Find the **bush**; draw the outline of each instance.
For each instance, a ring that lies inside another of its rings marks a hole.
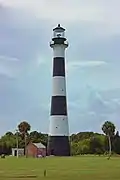
[[[5,154],[3,154],[2,153],[1,158],[5,158]]]

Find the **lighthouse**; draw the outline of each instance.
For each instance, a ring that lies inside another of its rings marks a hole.
[[[57,27],[53,29],[53,35],[51,43],[50,41],[50,46],[53,50],[53,65],[52,84],[52,94],[51,101],[50,118],[49,131],[48,140],[47,151],[48,155],[63,156],[70,156],[70,152],[69,133],[68,114],[67,110],[67,106],[66,87],[66,82],[65,63],[65,50],[68,46],[67,40],[65,37],[65,30],[59,23]]]

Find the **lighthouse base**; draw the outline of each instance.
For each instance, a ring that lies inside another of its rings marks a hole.
[[[67,136],[49,136],[48,139],[47,153],[48,155],[61,156],[70,156],[70,148],[69,137]]]

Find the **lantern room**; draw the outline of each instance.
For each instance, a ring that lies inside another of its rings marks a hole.
[[[65,29],[60,26],[60,25],[59,23],[57,27],[53,29],[53,38],[65,38]]]

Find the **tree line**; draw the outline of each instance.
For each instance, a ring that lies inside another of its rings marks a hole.
[[[76,134],[72,134],[70,137],[71,153],[72,155],[91,154],[109,154],[109,159],[112,153],[119,154],[120,154],[120,136],[118,130],[116,133],[116,128],[114,124],[112,122],[106,121],[101,128],[103,132],[103,134],[91,132],[80,132]],[[24,121],[18,125],[17,130],[16,132],[6,132],[0,139],[0,154],[3,154],[10,155],[11,153],[12,148],[16,148],[18,143],[18,147],[21,148],[25,148],[26,146],[29,142],[33,142],[35,143],[40,142],[47,146],[47,144],[48,134],[40,133],[42,132],[32,131],[30,133],[31,127],[31,126],[28,122]]]

